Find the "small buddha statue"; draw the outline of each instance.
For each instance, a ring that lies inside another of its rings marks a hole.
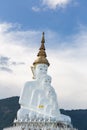
[[[50,116],[59,116],[60,113],[58,105],[57,96],[54,89],[51,85],[51,77],[49,75],[45,75],[44,77],[43,75],[42,83],[42,87],[44,90],[45,99],[44,96],[42,99],[41,97],[40,104],[43,102],[45,107],[45,114],[48,114],[48,112]],[[56,115],[53,114],[54,112],[55,114]]]

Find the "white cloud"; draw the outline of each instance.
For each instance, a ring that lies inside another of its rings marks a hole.
[[[62,8],[63,9],[64,8],[71,3],[72,5],[77,6],[78,6],[78,3],[76,1],[72,0],[40,0],[40,4],[39,2],[38,5],[33,6],[32,9],[34,12],[45,11],[48,9],[55,10],[57,8]]]
[[[48,72],[52,77],[52,85],[56,90],[58,96],[59,106],[65,108],[87,108],[87,102],[86,104],[87,94],[87,36],[87,29],[86,27],[84,28],[80,28],[79,33],[72,36],[70,36],[69,40],[65,42],[65,41],[60,44],[62,45],[59,45],[59,43],[58,39],[61,39],[57,33],[51,31],[47,31],[46,33],[46,37],[47,53],[48,57],[47,57],[51,65]],[[28,31],[19,30],[19,25],[18,27],[15,25],[3,23],[4,24],[0,24],[0,56],[6,57],[10,57],[10,62],[11,64],[14,60],[17,64],[23,62],[27,64],[21,65],[22,64],[15,66],[10,64],[9,67],[14,72],[12,73],[7,73],[4,71],[0,71],[0,98],[11,97],[9,96],[19,95],[20,91],[24,84],[27,80],[32,80],[32,73],[30,69],[30,67],[35,59],[40,45],[41,35],[42,31],[26,30]],[[53,46],[51,48],[47,46],[50,44],[49,46]],[[56,46],[56,49],[52,48],[54,46]],[[11,29],[15,27],[15,29]],[[54,40],[57,39],[56,41]]]
[[[41,9],[39,7],[33,6],[32,9],[34,12],[39,12]]]
[[[70,3],[72,1],[70,0],[43,0],[43,5],[46,5],[47,6],[51,9],[56,9],[58,7],[63,7]]]
[[[55,88],[59,96],[59,102],[60,106],[71,108],[87,108],[86,100],[87,98],[87,66],[87,36],[87,27],[84,28],[86,29],[82,28],[81,29],[80,31],[79,29],[79,33],[74,35],[75,36],[71,36],[69,41],[65,44],[64,42],[64,47],[62,44],[62,48],[59,51],[51,52],[52,60],[53,58],[52,63],[53,63],[52,68],[53,71],[50,72],[53,77],[53,84],[55,84]]]

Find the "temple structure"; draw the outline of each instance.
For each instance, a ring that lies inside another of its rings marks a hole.
[[[27,81],[22,89],[19,100],[20,108],[17,113],[17,119],[14,120],[14,125],[11,127],[3,129],[6,130],[43,130],[77,130],[72,126],[71,122],[71,118],[69,116],[61,114],[59,109],[57,97],[56,93],[54,89],[51,84],[52,77],[47,74],[48,67],[50,66],[49,60],[48,62],[46,53],[45,48],[44,42],[45,44],[44,31],[42,35],[41,45],[39,49],[39,51],[37,55],[37,59],[34,62],[32,67],[31,68],[33,75],[33,80],[31,81]]]

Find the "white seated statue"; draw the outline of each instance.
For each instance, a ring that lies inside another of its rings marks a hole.
[[[26,115],[31,115],[32,111],[34,113],[41,114],[45,116],[51,117],[55,117],[55,119],[57,115],[58,116],[60,112],[59,111],[57,100],[57,97],[54,89],[51,85],[51,77],[47,75],[47,70],[48,66],[45,64],[37,64],[34,71],[35,81],[26,82],[24,88],[22,90],[20,97],[19,102],[21,106],[20,111],[19,109],[17,116],[18,114],[18,118],[20,121],[20,119],[24,120],[26,117]]]
[[[52,121],[62,121],[69,122],[71,121],[69,117],[64,115],[60,114],[60,110],[59,110],[57,97],[56,93],[54,89],[51,85],[51,77],[47,75],[47,72],[49,64],[48,59],[47,61],[46,56],[44,44],[44,35],[43,35],[41,43],[42,43],[40,48],[39,50],[38,57],[33,64],[32,70],[34,78],[34,80],[33,81],[29,81],[25,83],[24,87],[21,92],[19,100],[20,108],[17,113],[17,119],[20,121],[25,121],[28,116],[30,120],[35,120],[35,119],[39,121],[40,120],[45,120],[43,119],[49,120],[51,118]]]

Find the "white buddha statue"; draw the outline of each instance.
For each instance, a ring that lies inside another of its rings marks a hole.
[[[51,85],[51,77],[47,75],[43,76],[42,82],[40,83],[42,83],[42,87],[44,90],[45,100],[44,98],[40,100],[43,101],[43,99],[45,103],[46,102],[45,99],[49,101],[48,102],[46,105],[45,112],[47,115],[49,112],[50,117],[54,117],[59,116],[60,113],[58,105],[57,96],[54,89]]]
[[[69,117],[60,114],[60,110],[59,110],[57,97],[56,93],[54,89],[51,85],[51,77],[47,75],[47,71],[50,64],[49,63],[47,59],[46,60],[46,55],[44,43],[45,43],[44,36],[44,32],[43,34],[41,44],[41,46],[39,50],[38,57],[33,64],[32,70],[33,74],[34,81],[29,81],[25,83],[24,87],[21,92],[20,98],[19,100],[20,108],[17,113],[17,119],[21,121],[21,120],[25,121],[28,116],[30,120],[34,120],[36,117],[36,120],[43,120],[43,118],[48,120],[49,119],[51,118],[53,122],[54,120],[59,121],[57,120],[65,121],[69,120],[70,122]]]
[[[31,115],[32,112],[40,113],[42,112],[38,109],[41,107],[39,103],[40,103],[41,98],[44,98],[45,100],[44,90],[42,89],[41,82],[43,78],[43,76],[47,75],[47,71],[48,67],[46,64],[38,64],[33,68],[34,78],[35,80],[34,81],[30,81],[26,82],[23,89],[22,89],[19,101],[19,103],[21,106],[20,110],[18,112],[17,116],[19,120],[22,118],[22,114],[23,116],[23,118],[24,120],[26,115]],[[33,114],[32,115],[33,117]]]
[[[25,83],[24,87],[21,92],[19,102],[21,108],[19,110],[17,114],[18,121],[19,120],[21,120],[22,116],[24,120],[24,117],[27,115],[31,115],[32,111],[34,112],[38,112],[36,113],[40,112],[38,110],[38,106],[41,94],[42,95],[44,96],[43,90],[39,88],[41,87],[41,81],[43,76],[46,75],[47,75],[47,71],[49,64],[48,60],[46,58],[45,48],[44,43],[45,42],[44,37],[44,32],[43,34],[41,43],[41,47],[40,47],[38,55],[37,55],[38,57],[33,64],[32,70],[33,74],[33,78],[36,80],[32,81],[29,81]],[[25,113],[25,116],[24,115],[23,113]]]

